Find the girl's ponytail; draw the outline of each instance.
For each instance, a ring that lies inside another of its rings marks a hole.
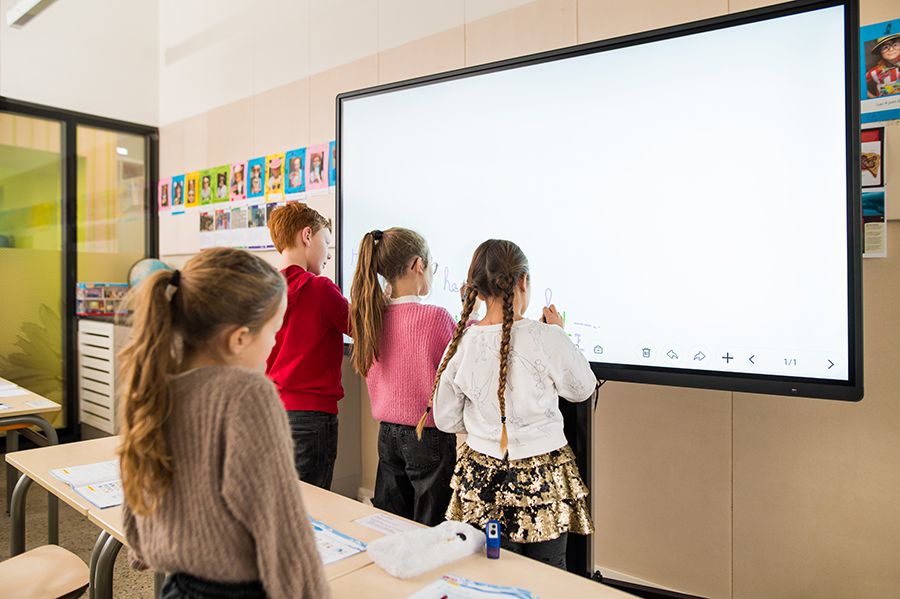
[[[132,320],[134,341],[126,347],[120,355],[121,379],[120,427],[122,432],[122,443],[119,449],[120,463],[125,500],[136,514],[142,515],[154,512],[160,499],[168,489],[172,478],[172,460],[162,428],[171,413],[171,398],[167,380],[178,368],[175,327],[175,312],[180,275],[179,271],[158,271],[153,273],[137,288],[132,300],[136,307]]]
[[[350,324],[354,339],[352,354],[352,361],[355,368],[361,375],[366,376],[373,363],[378,357],[378,349],[383,329],[383,317],[387,303],[378,278],[378,264],[376,253],[384,234],[380,231],[373,231],[365,234],[360,244],[358,262],[353,278],[351,288]]]

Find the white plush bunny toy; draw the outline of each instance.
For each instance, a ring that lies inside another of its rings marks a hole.
[[[484,532],[468,524],[455,521],[446,521],[434,527],[392,534],[378,539],[368,544],[368,552],[376,564],[393,576],[403,579],[413,577],[443,565],[483,550],[486,542]]]

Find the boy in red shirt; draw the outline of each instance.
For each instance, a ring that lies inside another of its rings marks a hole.
[[[321,273],[332,256],[328,248],[332,242],[331,223],[304,203],[295,202],[272,210],[268,224],[272,239],[286,266],[281,272],[287,280],[287,307],[283,325],[276,337],[276,343],[267,361],[266,373],[275,382],[287,412],[295,447],[295,466],[301,480],[326,489],[331,486],[338,439],[337,402],[342,398],[341,371],[343,355],[343,335],[348,332],[348,303],[337,286]]]

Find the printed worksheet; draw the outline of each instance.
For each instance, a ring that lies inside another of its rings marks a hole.
[[[414,523],[398,517],[387,514],[377,513],[357,519],[354,522],[375,530],[389,534],[421,529],[422,527]]]
[[[359,553],[366,549],[366,543],[344,534],[321,522],[311,518],[311,522],[314,532],[319,553],[324,565],[330,564]]]
[[[123,490],[121,480],[114,480],[106,482],[98,483],[75,487],[75,491],[93,504],[102,509],[117,506],[123,504]]]
[[[470,580],[452,575],[445,575],[439,580],[409,596],[410,599],[539,599],[537,595],[525,589],[515,587],[495,585]]]

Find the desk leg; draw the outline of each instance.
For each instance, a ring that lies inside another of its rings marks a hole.
[[[17,481],[18,471],[10,464],[6,462],[6,474],[7,478],[6,497],[6,514],[10,515],[12,492]],[[17,430],[8,430],[6,433],[6,454],[12,453],[19,450],[19,435]]]
[[[157,599],[161,596],[162,588],[164,584],[165,580],[165,574],[161,572],[154,572],[154,598]]]
[[[57,497],[48,491],[48,544],[55,545],[59,545],[59,527],[58,523],[59,519],[59,501]]]
[[[11,499],[10,514],[11,520],[10,543],[10,556],[13,557],[22,553],[25,551],[25,512],[27,493],[33,481],[27,476],[23,474],[19,479],[15,486]]]
[[[104,544],[97,561],[95,574],[96,584],[94,599],[113,599],[113,577],[115,561],[122,544],[113,537],[111,535]]]
[[[106,531],[101,531],[92,550],[90,558],[89,571],[90,580],[89,589],[89,599],[94,599],[96,594],[96,582],[97,578],[96,573],[96,568],[99,557],[106,542],[110,535]]]

